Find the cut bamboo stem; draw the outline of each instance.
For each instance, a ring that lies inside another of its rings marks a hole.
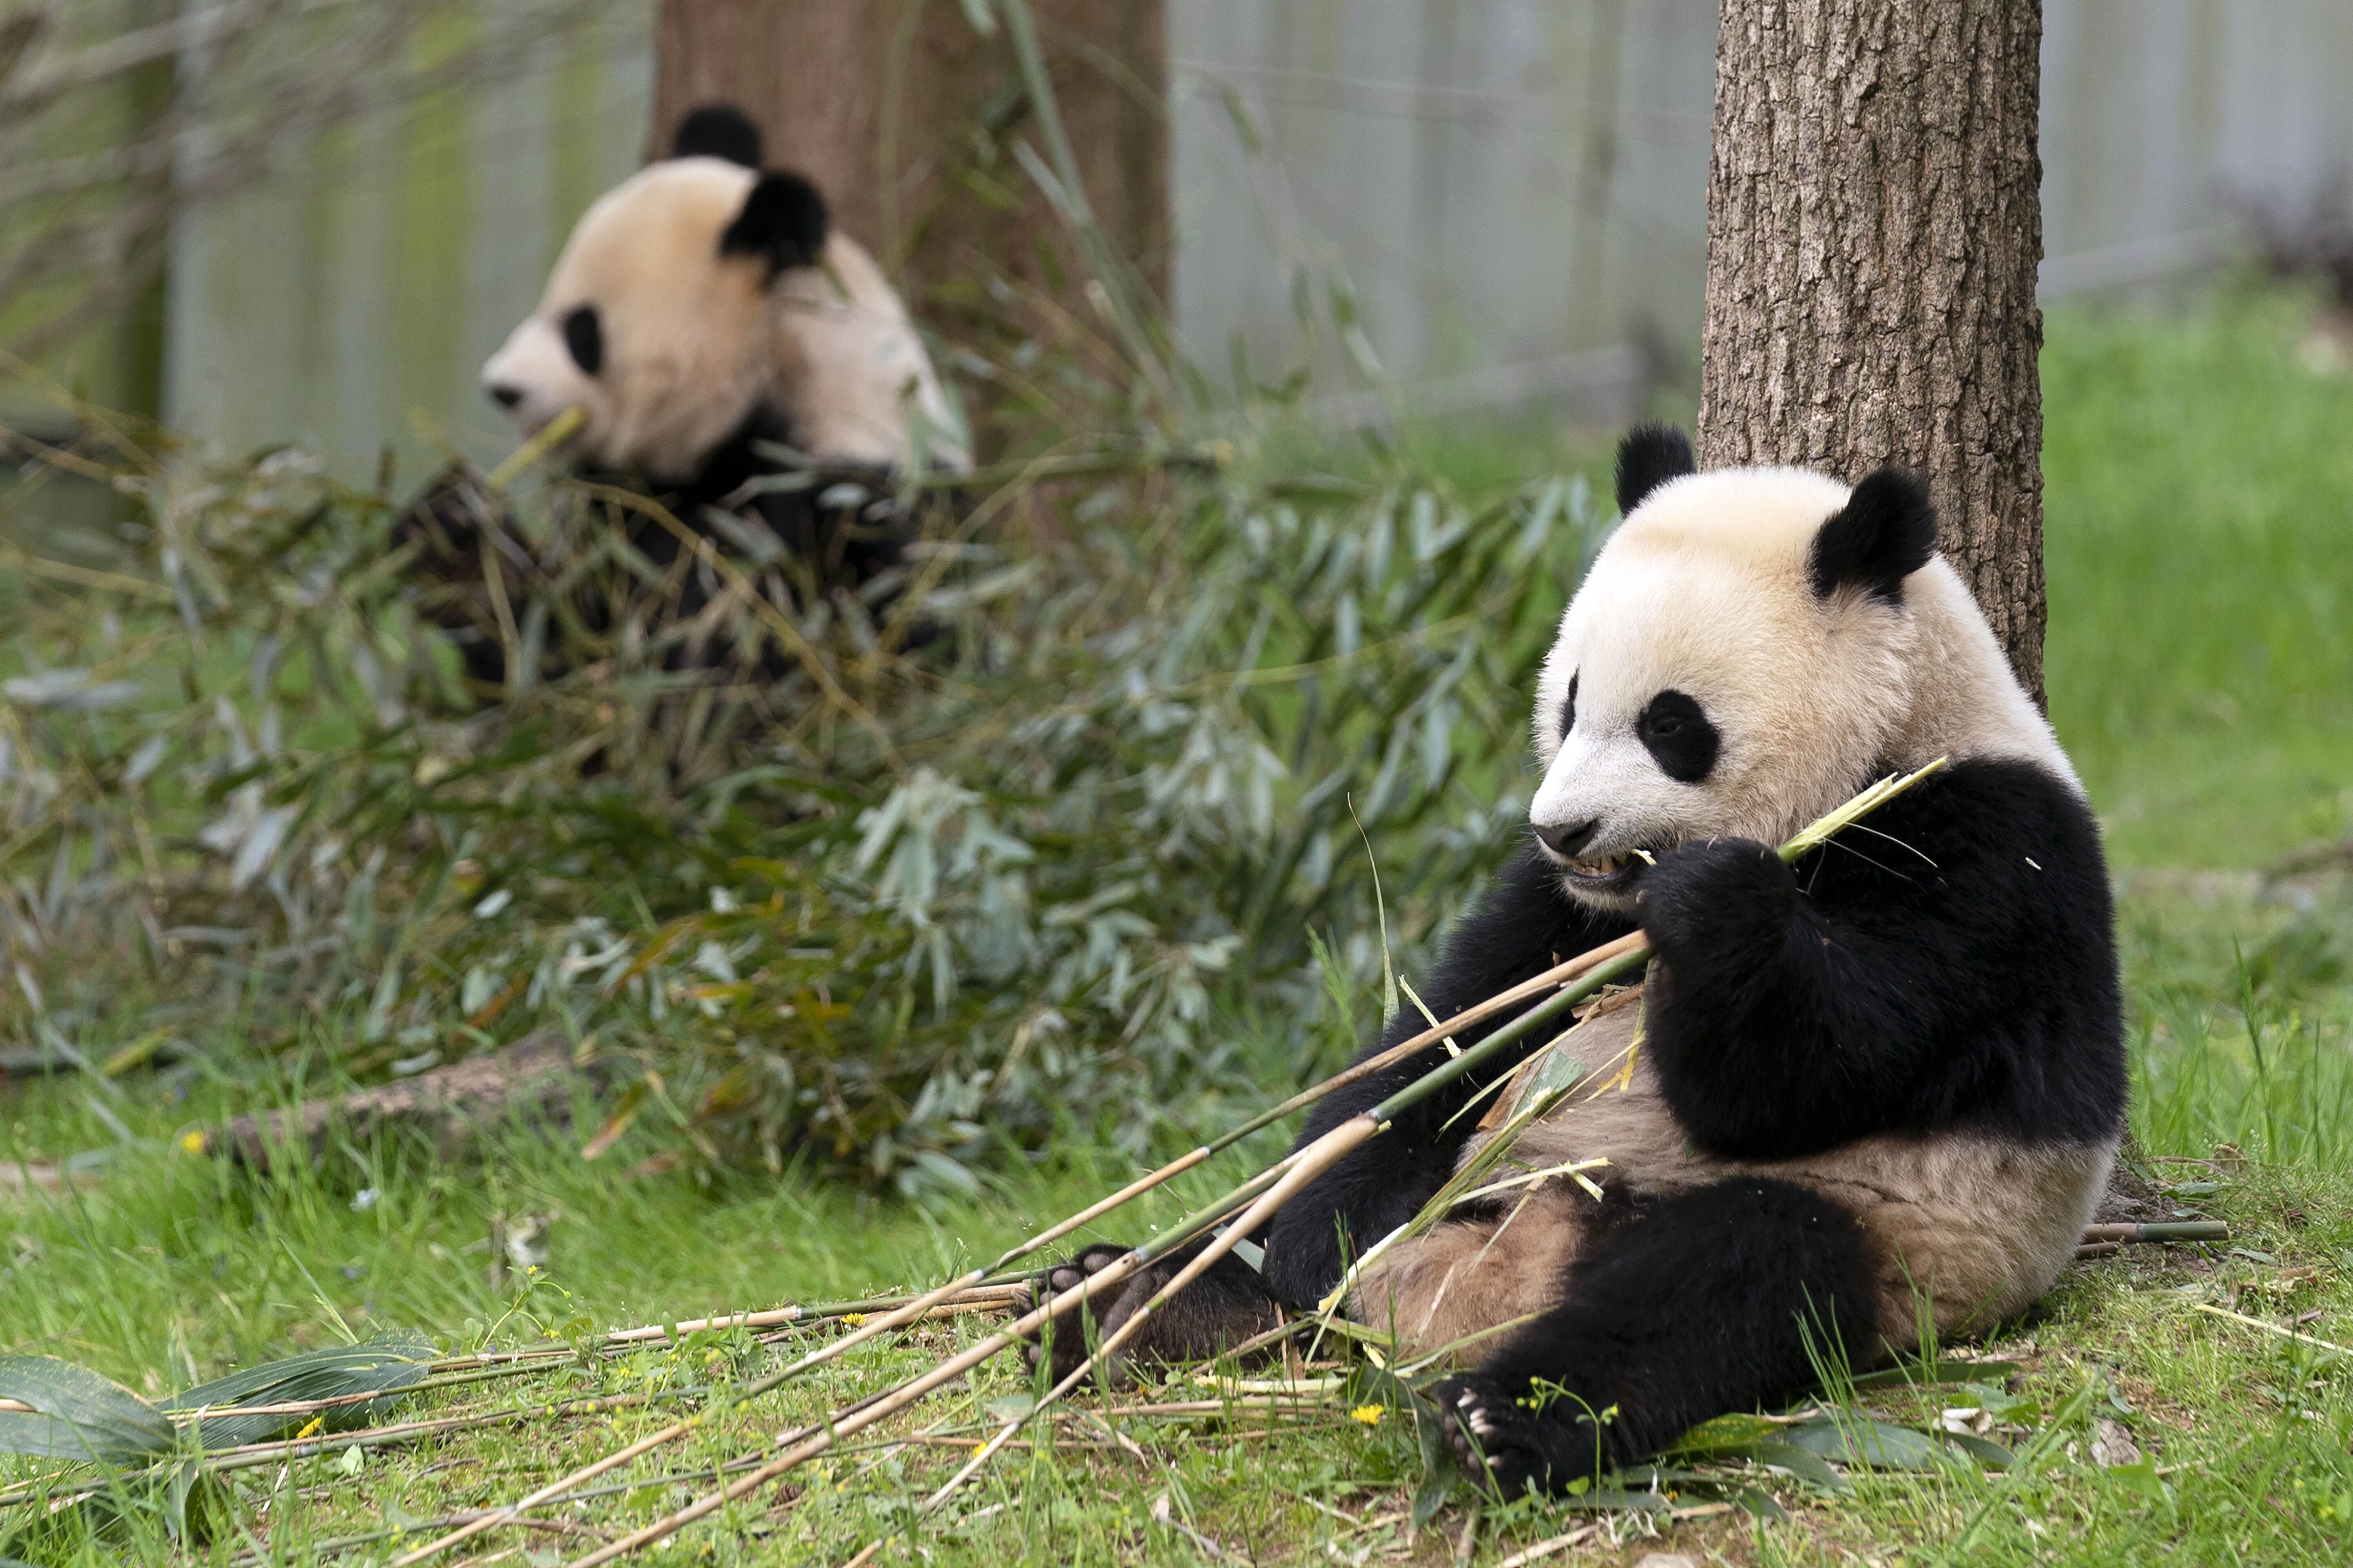
[[[745,1384],[738,1399],[749,1400],[870,1340],[913,1321],[958,1292],[987,1288],[993,1275],[1165,1184],[1304,1107],[1533,996],[1574,982],[1599,966],[1645,948],[1638,931],[1564,962],[1314,1086],[1163,1166],[1008,1250],[987,1269],[972,1271],[924,1295],[899,1300],[887,1313],[777,1373]],[[501,1526],[516,1516],[694,1431],[708,1418],[701,1413],[648,1436],[500,1510],[489,1510],[457,1529],[396,1559],[389,1568],[410,1568],[459,1542]],[[708,1328],[785,1326],[814,1319],[827,1309],[790,1307],[725,1315],[673,1324],[681,1334]],[[649,1325],[607,1336],[607,1342],[627,1342],[667,1337],[667,1327]],[[828,1304],[844,1312],[890,1305],[882,1301]]]
[[[2230,1239],[2230,1226],[2222,1221],[2190,1221],[2135,1224],[2096,1224],[2085,1226],[2082,1238],[2083,1244],[2195,1241],[2218,1241]]]
[[[2341,1355],[2353,1356],[2353,1349],[2348,1347],[2207,1303],[2197,1303],[2194,1310],[2255,1328],[2270,1333]]]
[[[536,463],[577,432],[586,422],[585,411],[577,405],[568,405],[529,438],[522,444],[486,478],[485,487],[493,493],[502,490],[527,468]]]
[[[1024,1426],[1078,1384],[1094,1375],[1116,1350],[1128,1342],[1163,1303],[1206,1271],[1306,1184],[1382,1129],[1383,1121],[1361,1115],[1329,1131],[1303,1152],[1282,1180],[1261,1195],[1244,1215],[1218,1235],[1100,1344],[1097,1351],[1051,1388],[1028,1412],[1007,1422],[954,1476],[925,1500],[918,1513],[934,1512],[965,1479],[976,1472]]]
[[[2093,1225],[2086,1227],[2073,1257],[2079,1262],[2116,1255],[2124,1246],[2132,1244],[2229,1240],[2229,1225],[2219,1221]]]
[[[858,1403],[825,1421],[787,1435],[786,1448],[777,1458],[733,1484],[703,1497],[633,1534],[574,1562],[566,1568],[593,1568],[659,1540],[768,1483],[849,1436],[892,1415],[1002,1352],[1042,1331],[1048,1323],[1189,1241],[1279,1183],[1298,1160],[1294,1155],[1241,1185],[1144,1247],[1136,1248],[1012,1322],[1005,1329],[912,1380]]]
[[[1196,1150],[1156,1173],[1132,1184],[1005,1253],[989,1270],[974,1270],[869,1321],[844,1336],[776,1371],[745,1383],[731,1405],[739,1405],[846,1352],[849,1349],[916,1321],[947,1297],[976,1286],[990,1272],[1081,1227],[1154,1185],[1208,1157],[1206,1150]],[[514,1503],[487,1512],[459,1528],[394,1560],[391,1568],[408,1568],[465,1540],[513,1521],[523,1512],[687,1435],[707,1423],[713,1411],[706,1410],[675,1423],[554,1481]]]
[[[1565,1013],[1618,976],[1648,963],[1650,949],[1639,931],[1612,944],[1615,955],[1586,966],[1582,979],[1560,990],[1366,1111],[1324,1134],[1296,1155],[1291,1172],[1141,1305],[1087,1359],[1020,1415],[1009,1421],[919,1508],[919,1513],[931,1513],[1024,1426],[1080,1383],[1096,1374],[1166,1301],[1205,1272],[1312,1180],[1382,1130],[1399,1112],[1464,1075],[1546,1022]]]
[[[1145,1246],[1135,1248],[991,1336],[906,1383],[856,1403],[821,1424],[789,1436],[782,1454],[742,1479],[566,1566],[594,1568],[652,1543],[782,1476],[845,1436],[893,1415],[1007,1349],[1248,1205],[1248,1210],[1144,1304],[1085,1363],[1008,1426],[1024,1425],[1120,1346],[1172,1292],[1197,1277],[1313,1178],[1385,1126],[1396,1114],[1473,1069],[1524,1036],[1649,959],[1648,942],[1638,931],[1481,1005],[1487,1014],[1551,985],[1559,989],[1372,1108],[1252,1178]],[[1946,764],[1941,758],[1908,775],[1882,780],[1797,835],[1778,851],[1784,860],[1794,860]],[[1202,1159],[1306,1103],[1452,1033],[1461,1023],[1451,1021],[1320,1084],[1196,1152]],[[890,1324],[911,1320],[905,1308],[786,1368],[746,1384],[739,1400],[767,1390]],[[1089,1222],[1164,1178],[1155,1172],[1008,1253],[999,1266]],[[575,1473],[580,1480],[600,1474],[700,1424],[700,1417],[640,1441]],[[484,1530],[577,1483],[568,1477],[524,1500],[484,1517]],[[393,1568],[405,1568],[460,1538],[456,1532],[397,1560]],[[925,1305],[977,1279],[969,1276],[919,1300]],[[1580,978],[1564,986],[1549,976],[1581,964]],[[967,1464],[934,1499],[935,1502],[978,1467]]]

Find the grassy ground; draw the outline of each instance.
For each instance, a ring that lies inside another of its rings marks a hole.
[[[1854,1470],[1850,1498],[1760,1476],[1791,1517],[1771,1523],[1690,1496],[1673,1516],[1452,1505],[1415,1528],[1420,1455],[1396,1411],[1359,1420],[1339,1395],[1270,1432],[1261,1417],[1117,1416],[1133,1454],[1082,1419],[1058,1427],[1063,1447],[1007,1452],[936,1519],[913,1526],[905,1510],[954,1467],[987,1409],[1026,1385],[1001,1363],[886,1430],[939,1439],[905,1447],[862,1444],[689,1532],[649,1562],[841,1562],[879,1535],[913,1533],[928,1562],[1501,1561],[1591,1526],[1549,1562],[1630,1561],[1659,1549],[1734,1563],[2316,1563],[2353,1554],[2353,1389],[2347,1359],[2204,1308],[2353,1344],[2353,887],[2327,870],[2265,880],[2257,869],[2299,841],[2353,832],[2353,556],[2344,548],[2353,383],[2306,367],[2300,307],[2268,296],[2175,316],[2058,316],[2048,357],[2052,710],[2100,805],[2121,871],[2137,1071],[2136,1129],[2154,1161],[2207,1157],[2229,1142],[2253,1163],[2153,1164],[2184,1206],[2232,1222],[2229,1247],[2136,1249],[2070,1270],[2042,1316],[2000,1343],[2023,1361],[2002,1414],[2021,1459],[2009,1469]],[[174,1148],[176,1130],[251,1101],[250,1088],[169,1074],[106,1089],[80,1081],[0,1089],[0,1162],[45,1162],[81,1149],[118,1151],[95,1184],[0,1194],[0,1351],[66,1356],[155,1394],[245,1363],[384,1327],[423,1327],[446,1352],[791,1300],[836,1300],[944,1276],[1111,1188],[1130,1168],[1083,1150],[975,1200],[918,1211],[793,1179],[719,1181],[639,1167],[653,1144],[634,1132],[596,1163],[518,1134],[476,1168],[439,1169],[400,1147],[346,1148],[264,1182]],[[738,1336],[705,1336],[560,1373],[428,1390],[399,1412],[502,1418],[435,1440],[241,1470],[194,1505],[198,1560],[384,1561],[390,1537],[330,1544],[504,1500],[659,1424],[712,1381],[772,1353]],[[474,1561],[559,1562],[676,1504],[771,1436],[987,1330],[961,1318],[765,1399],[518,1535],[487,1537]],[[45,1563],[169,1557],[170,1490],[141,1489],[55,1515],[0,1508],[0,1556]],[[1993,1401],[1957,1390],[1858,1394],[1890,1418]],[[1110,1229],[1128,1240],[1213,1190],[1199,1173]],[[492,1237],[536,1235],[537,1274],[493,1259]],[[536,1414],[550,1399],[637,1400],[587,1415]],[[2147,1460],[2108,1466],[2126,1434]],[[0,1461],[0,1477],[38,1473],[36,1461]]]
[[[2353,375],[2313,367],[2329,340],[2311,337],[2309,306],[2296,298],[2256,293],[2178,317],[2070,312],[2053,317],[2045,357],[2047,559],[2051,609],[2047,667],[2052,717],[2100,805],[2114,858],[2128,866],[2259,866],[2303,839],[2353,834],[2353,552],[2346,545],[2353,480]]]

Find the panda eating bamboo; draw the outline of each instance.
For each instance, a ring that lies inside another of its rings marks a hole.
[[[530,437],[563,436],[552,445],[580,479],[657,500],[683,530],[738,562],[768,600],[791,612],[811,598],[861,600],[871,613],[894,592],[920,520],[892,492],[910,471],[961,475],[971,467],[960,427],[914,321],[873,257],[832,224],[821,194],[799,174],[764,169],[760,131],[738,108],[711,103],[684,117],[670,153],[607,193],[582,216],[558,258],[536,310],[518,325],[480,373],[485,394]],[[406,511],[401,537],[419,546],[430,618],[451,633],[477,681],[502,685],[515,599],[549,596],[578,575],[573,561],[536,559],[511,527],[492,489],[460,467],[442,475]],[[662,574],[667,623],[684,628],[727,593],[723,573],[679,558],[690,542],[632,508],[626,519],[630,549]],[[614,607],[575,588],[576,619],[602,630]],[[703,663],[715,656],[688,647],[681,662]]]
[[[2104,1190],[2124,1121],[2126,1075],[2110,894],[2096,826],[2080,784],[1956,571],[1935,552],[1935,516],[1916,479],[1884,468],[1852,487],[1790,468],[1698,472],[1681,433],[1651,426],[1630,433],[1618,453],[1619,526],[1568,606],[1536,688],[1531,835],[1451,936],[1423,997],[1439,1020],[1639,927],[1657,954],[1646,986],[1546,1046],[1545,1029],[1413,1108],[1299,1193],[1262,1232],[1260,1269],[1229,1256],[1149,1318],[1114,1363],[1204,1359],[1345,1286],[1351,1317],[1396,1336],[1398,1358],[1437,1356],[1454,1369],[1434,1392],[1457,1457],[1509,1492],[1567,1485],[1654,1451],[1715,1414],[1787,1403],[1810,1389],[1826,1353],[1865,1366],[1938,1335],[1979,1331],[2023,1310],[2053,1282]],[[1505,1187],[1370,1257],[1493,1138],[1539,1075],[1570,1092],[1519,1134],[1497,1176],[1582,1163],[1583,1173]],[[1949,764],[1822,847],[1786,866],[1771,848],[1872,781],[1942,758]],[[1444,1061],[1444,1044],[1346,1087],[1309,1110],[1301,1147]],[[1100,1327],[1110,1333],[1191,1256],[1183,1251],[1113,1291]],[[1102,1246],[1048,1275],[1059,1291],[1123,1255]],[[1051,1343],[1058,1378],[1085,1358],[1085,1336],[1067,1319]],[[1425,1019],[1405,1011],[1366,1056],[1423,1030]],[[1466,1046],[1514,1015],[1505,1012],[1459,1033]]]

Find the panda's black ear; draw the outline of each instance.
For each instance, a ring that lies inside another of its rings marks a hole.
[[[763,153],[762,136],[757,125],[733,104],[712,103],[696,107],[681,121],[673,140],[671,157],[712,156],[756,170],[761,166]]]
[[[765,257],[771,273],[813,264],[822,252],[828,231],[828,215],[822,197],[808,181],[792,173],[765,174],[751,190],[740,213],[720,239],[721,254]]]
[[[1616,500],[1620,516],[1629,515],[1657,487],[1671,479],[1695,472],[1695,463],[1690,441],[1679,428],[1654,421],[1636,426],[1623,437],[1617,452],[1615,474]]]
[[[1855,487],[1846,506],[1824,523],[1812,542],[1810,565],[1811,585],[1816,597],[1826,600],[1850,584],[1890,604],[1902,603],[1904,579],[1927,563],[1936,551],[1936,520],[1925,482],[1905,469],[1891,467],[1878,469]]]

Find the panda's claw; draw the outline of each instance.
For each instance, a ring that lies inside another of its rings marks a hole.
[[[1460,1468],[1468,1476],[1483,1479],[1504,1499],[1514,1498],[1532,1486],[1547,1490],[1560,1480],[1549,1458],[1544,1418],[1515,1408],[1507,1389],[1476,1375],[1453,1379],[1440,1389],[1441,1428]]]

